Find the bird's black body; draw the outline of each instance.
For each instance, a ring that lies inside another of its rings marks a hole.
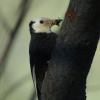
[[[48,33],[50,34],[44,33],[35,33],[31,35],[30,48],[29,46],[30,59],[30,63],[32,67],[34,64],[44,63],[42,62],[47,62],[49,59],[50,61],[51,53],[55,45],[56,41],[56,34],[54,33]]]
[[[58,36],[54,33],[53,32],[49,33],[35,33],[35,32],[32,27],[31,28],[32,23],[29,24],[30,29],[31,37],[29,48],[30,63],[31,69],[31,73],[33,77],[33,68],[35,68],[36,81],[37,89],[38,96],[39,100],[42,100],[40,99],[41,93],[41,88],[45,73],[48,67],[48,61],[50,60],[52,53],[53,50],[56,42],[56,37]]]

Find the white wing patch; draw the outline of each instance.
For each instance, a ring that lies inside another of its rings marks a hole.
[[[33,76],[33,80],[34,88],[37,96],[37,92],[36,81],[35,69],[35,67],[33,67],[33,72],[32,70],[33,74],[32,72]]]

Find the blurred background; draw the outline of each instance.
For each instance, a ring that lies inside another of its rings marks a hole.
[[[30,35],[28,25],[30,21],[31,20],[35,18],[40,17],[59,18],[63,18],[64,16],[64,14],[68,6],[69,2],[69,0],[0,0],[0,100],[35,100],[36,98],[36,94],[31,76],[30,70],[29,57],[28,51],[29,47]],[[100,98],[100,52],[100,44],[99,42],[98,46],[94,59],[87,81],[87,100],[99,100]]]

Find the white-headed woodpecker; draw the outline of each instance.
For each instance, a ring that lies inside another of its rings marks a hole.
[[[32,78],[33,78],[34,73],[35,73],[36,77],[36,83],[37,91],[38,99],[41,100],[40,98],[41,94],[41,88],[42,84],[45,74],[46,71],[48,67],[48,61],[50,60],[52,52],[55,46],[56,42],[57,34],[51,31],[51,27],[55,25],[56,25],[60,26],[59,25],[62,20],[60,19],[53,19],[43,18],[39,18],[37,19],[36,19],[30,22],[29,24],[29,28],[31,36],[31,38],[29,48],[30,63]],[[33,69],[35,68],[35,72],[34,72],[33,72],[34,70]]]

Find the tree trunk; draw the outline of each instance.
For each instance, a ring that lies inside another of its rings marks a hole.
[[[42,91],[42,100],[86,100],[86,79],[91,66],[91,65],[96,49],[99,38],[100,26],[100,0],[70,0],[70,2],[68,10],[65,15],[64,21],[61,28],[59,32],[59,35],[57,39],[57,43],[53,53],[51,61],[49,63],[49,67],[46,73],[45,78],[43,82]]]

